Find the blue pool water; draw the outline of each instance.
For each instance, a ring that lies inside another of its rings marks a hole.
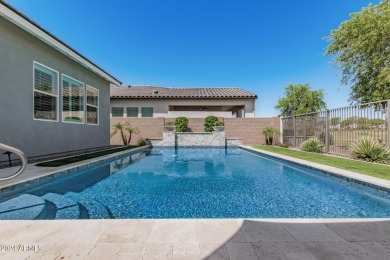
[[[390,217],[390,194],[386,192],[307,168],[267,157],[256,155],[238,148],[232,149],[179,148],[181,149],[157,149],[129,156],[85,171],[72,174],[10,196],[2,198],[0,205],[0,218],[36,218],[40,219],[69,218],[369,218],[379,218]],[[25,213],[18,217],[7,208],[7,204],[29,203],[25,201],[32,201],[31,212]]]

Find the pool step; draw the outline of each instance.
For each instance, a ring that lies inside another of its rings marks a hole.
[[[78,219],[80,216],[80,210],[77,202],[63,195],[55,193],[48,193],[42,196],[41,197],[41,198],[52,203],[56,206],[57,210],[56,211],[55,219]]]
[[[37,196],[28,194],[24,194],[4,202],[0,203],[0,220],[32,220],[38,218],[43,214],[45,214],[46,205],[45,201],[41,198]]]
[[[110,218],[110,215],[108,211],[105,206],[101,203],[86,196],[80,193],[69,192],[63,195],[65,196],[80,204],[87,209],[88,213],[90,219],[106,219]]]

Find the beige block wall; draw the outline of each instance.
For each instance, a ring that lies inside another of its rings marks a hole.
[[[189,118],[189,123],[188,125],[189,131],[194,132],[204,132],[204,118],[191,118],[190,120]]]
[[[265,144],[265,138],[261,133],[265,127],[274,127],[280,131],[280,117],[274,117],[270,118],[224,118],[226,138],[239,138],[243,139],[243,145],[261,144]]]
[[[140,129],[139,134],[133,134],[131,144],[136,145],[139,138],[162,138],[163,134],[164,118],[111,118],[111,129],[114,124],[118,122],[125,123],[130,123],[131,126]],[[111,137],[111,145],[123,145],[121,137],[119,133]]]
[[[264,136],[261,133],[264,128],[272,126],[279,130],[280,128],[280,117],[273,117],[271,118],[220,118],[221,121],[224,121],[225,125],[226,138],[236,138],[243,139],[243,144],[247,145],[258,144],[264,144],[265,142]],[[111,126],[117,122],[127,122],[131,124],[131,126],[136,127],[140,130],[140,133],[133,136],[132,139],[131,144],[136,144],[139,138],[162,138],[163,134],[163,126],[165,125],[165,121],[171,121],[171,119],[157,118],[111,118]],[[198,118],[189,118],[189,123],[188,127],[190,132],[204,132],[204,119]],[[111,138],[111,145],[123,145],[119,133]]]

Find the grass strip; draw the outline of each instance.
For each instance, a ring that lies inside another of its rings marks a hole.
[[[65,158],[49,161],[36,164],[36,166],[47,167],[57,167],[77,162],[102,156],[122,151],[128,150],[139,146],[125,146],[127,147],[123,147],[112,149],[95,152],[84,154],[79,155]]]
[[[390,166],[376,164],[360,161],[347,159],[320,154],[293,150],[274,146],[253,146],[254,148],[279,154],[313,162],[342,169],[359,173],[387,180],[390,180]]]

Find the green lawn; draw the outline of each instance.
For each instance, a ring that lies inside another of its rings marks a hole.
[[[114,153],[118,152],[123,151],[137,147],[138,146],[125,146],[127,147],[123,147],[112,149],[106,150],[90,153],[69,157],[61,159],[54,160],[36,164],[36,166],[49,167],[57,167],[77,162],[89,159]]]
[[[258,149],[292,157],[330,166],[363,174],[383,179],[390,180],[390,166],[374,164],[355,160],[352,160],[325,155],[293,150],[274,146],[252,146]]]

